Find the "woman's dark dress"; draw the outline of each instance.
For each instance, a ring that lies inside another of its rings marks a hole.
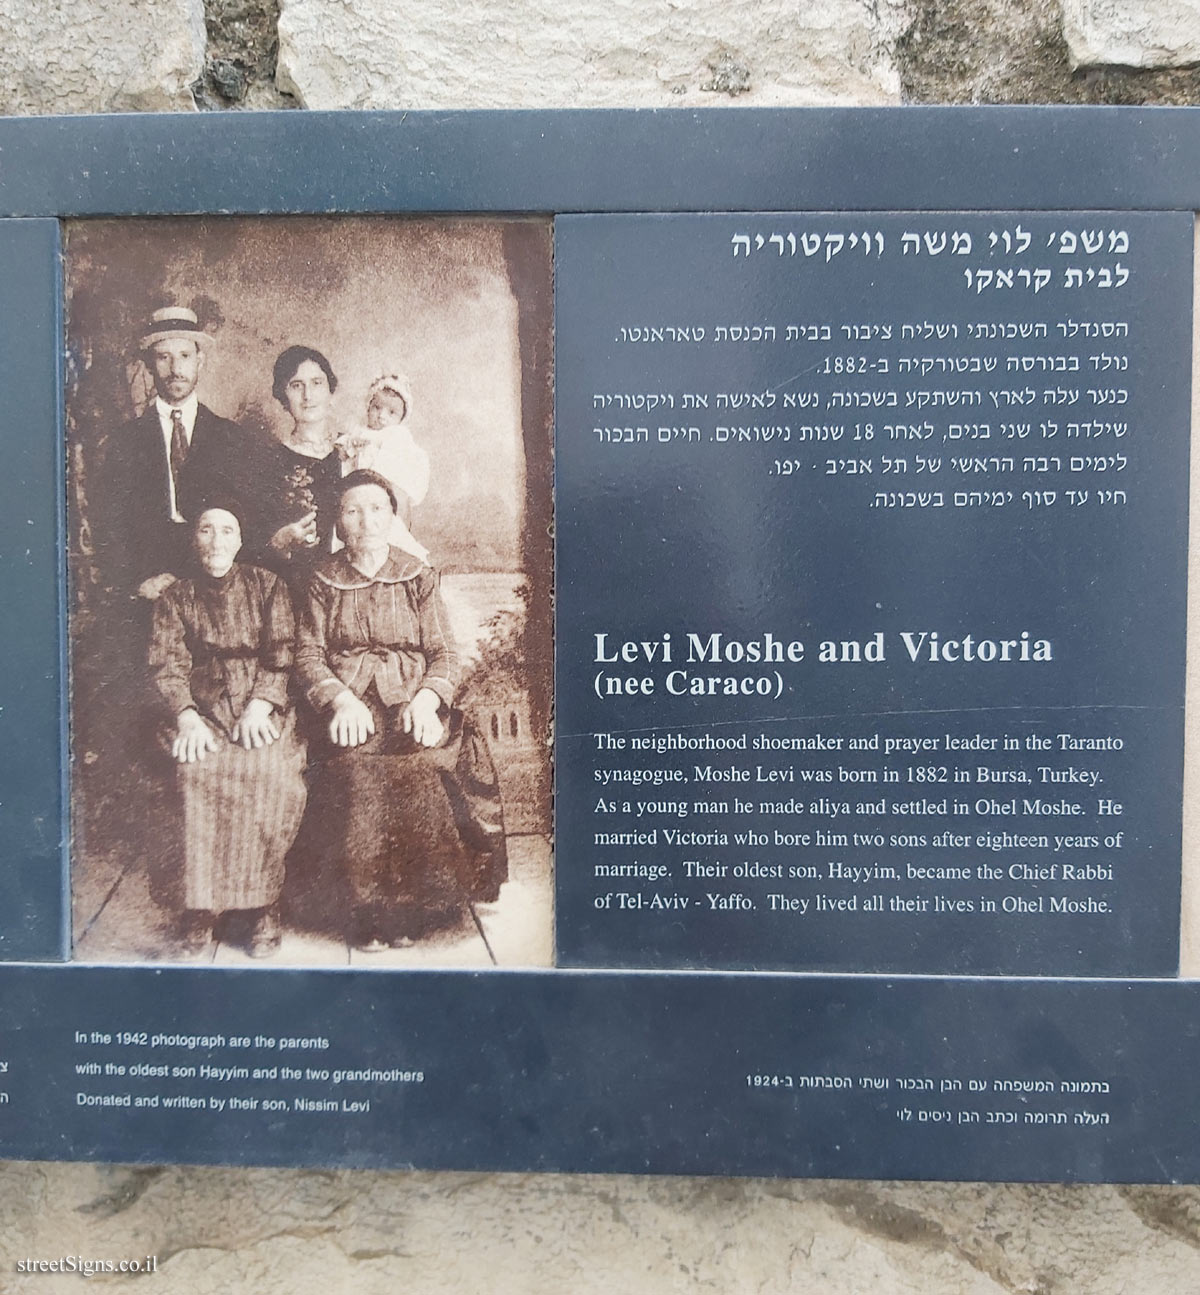
[[[200,576],[175,582],[156,600],[149,660],[153,680],[169,721],[193,706],[214,732],[218,747],[198,762],[174,766],[181,801],[183,857],[181,906],[216,912],[267,907],[278,901],[284,877],[284,858],[297,834],[306,799],[303,749],[295,734],[295,712],[289,709],[288,680],[293,655],[294,620],[287,590],[280,578],[263,569],[237,564],[223,577]],[[282,737],[267,747],[247,750],[232,741],[232,730],[251,698],[270,702]]]
[[[243,532],[243,559],[284,575],[296,597],[302,596],[314,564],[331,552],[341,476],[340,456],[333,450],[322,459],[311,458],[296,451],[272,437],[248,455],[241,486],[238,491]],[[281,528],[298,520],[316,508],[317,542],[310,546],[295,546],[289,559],[271,547],[270,539]]]
[[[301,616],[296,655],[297,674],[310,702],[321,713],[320,738],[313,738],[314,794],[323,797],[326,848],[341,855],[358,908],[405,907],[448,911],[467,899],[494,900],[508,874],[502,810],[495,770],[483,736],[467,716],[451,708],[460,668],[434,571],[411,555],[393,547],[383,567],[371,578],[360,573],[344,551],[319,563],[313,572]],[[347,686],[371,709],[376,731],[366,744],[352,749],[337,748],[327,736],[332,699]],[[422,687],[438,694],[446,730],[438,747],[423,748],[402,730],[403,710]]]

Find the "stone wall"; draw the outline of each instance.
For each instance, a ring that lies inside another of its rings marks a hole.
[[[461,1292],[468,1295],[865,1295],[1173,1295],[1197,1289],[1200,1201],[1184,1189],[541,1176],[0,1165],[0,1283],[16,1295],[87,1290],[80,1277],[12,1276],[18,1259],[72,1253],[113,1260],[158,1254],[158,1277],[92,1279],[99,1288],[194,1295],[243,1291],[255,1295],[383,1295]]]
[[[0,0],[8,38],[0,55],[0,111],[10,113],[291,107],[386,108],[780,105],[926,103],[1182,104],[1196,102],[1200,78],[1200,6],[1193,0],[800,0],[760,0],[736,6],[724,0],[610,0],[588,7],[557,0],[463,0],[454,6],[423,0],[398,5],[392,0],[82,0],[68,11],[45,0]]]
[[[1017,1186],[279,1171],[9,1164],[0,1166],[0,1290],[76,1290],[79,1278],[16,1277],[18,1259],[73,1254],[116,1259],[156,1253],[160,1274],[138,1289],[277,1292],[488,1290],[496,1295],[605,1291],[1029,1292],[1183,1291],[1200,1285],[1200,1192],[1192,1188]],[[0,113],[254,109],[965,103],[1178,104],[1200,100],[1200,4],[1195,0],[726,0],[605,0],[590,6],[551,0],[465,0],[453,6],[414,0],[120,0],[0,0],[7,38],[0,50]],[[122,1290],[135,1279],[107,1278]]]

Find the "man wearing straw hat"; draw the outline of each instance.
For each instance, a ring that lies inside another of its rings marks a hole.
[[[229,480],[246,442],[239,425],[218,416],[198,401],[197,388],[207,352],[213,342],[192,310],[176,305],[154,311],[140,337],[140,351],[157,393],[141,416],[120,428],[110,437],[99,484],[97,556],[103,581],[125,595],[154,599],[180,571],[187,556],[187,519],[211,494],[228,493]]]

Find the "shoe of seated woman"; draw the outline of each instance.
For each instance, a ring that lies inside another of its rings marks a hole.
[[[355,949],[361,952],[372,954],[385,951],[389,946],[383,935],[381,922],[376,913],[366,909],[358,911],[355,918],[353,942]]]
[[[213,939],[214,914],[208,910],[188,909],[181,914],[176,927],[176,938],[184,953],[190,956],[199,956],[207,950]]]
[[[411,948],[416,944],[421,934],[421,914],[410,906],[399,906],[393,912],[388,923],[387,935],[390,946],[395,949]]]
[[[276,910],[272,907],[261,910],[253,925],[248,942],[248,954],[254,958],[263,958],[273,956],[280,948],[282,939],[279,918]]]

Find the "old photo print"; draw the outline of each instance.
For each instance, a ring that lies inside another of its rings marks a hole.
[[[551,232],[547,221],[344,217],[87,221],[66,227],[73,957],[82,961],[174,961],[204,965],[407,967],[550,965],[553,953],[548,734],[551,679]]]

